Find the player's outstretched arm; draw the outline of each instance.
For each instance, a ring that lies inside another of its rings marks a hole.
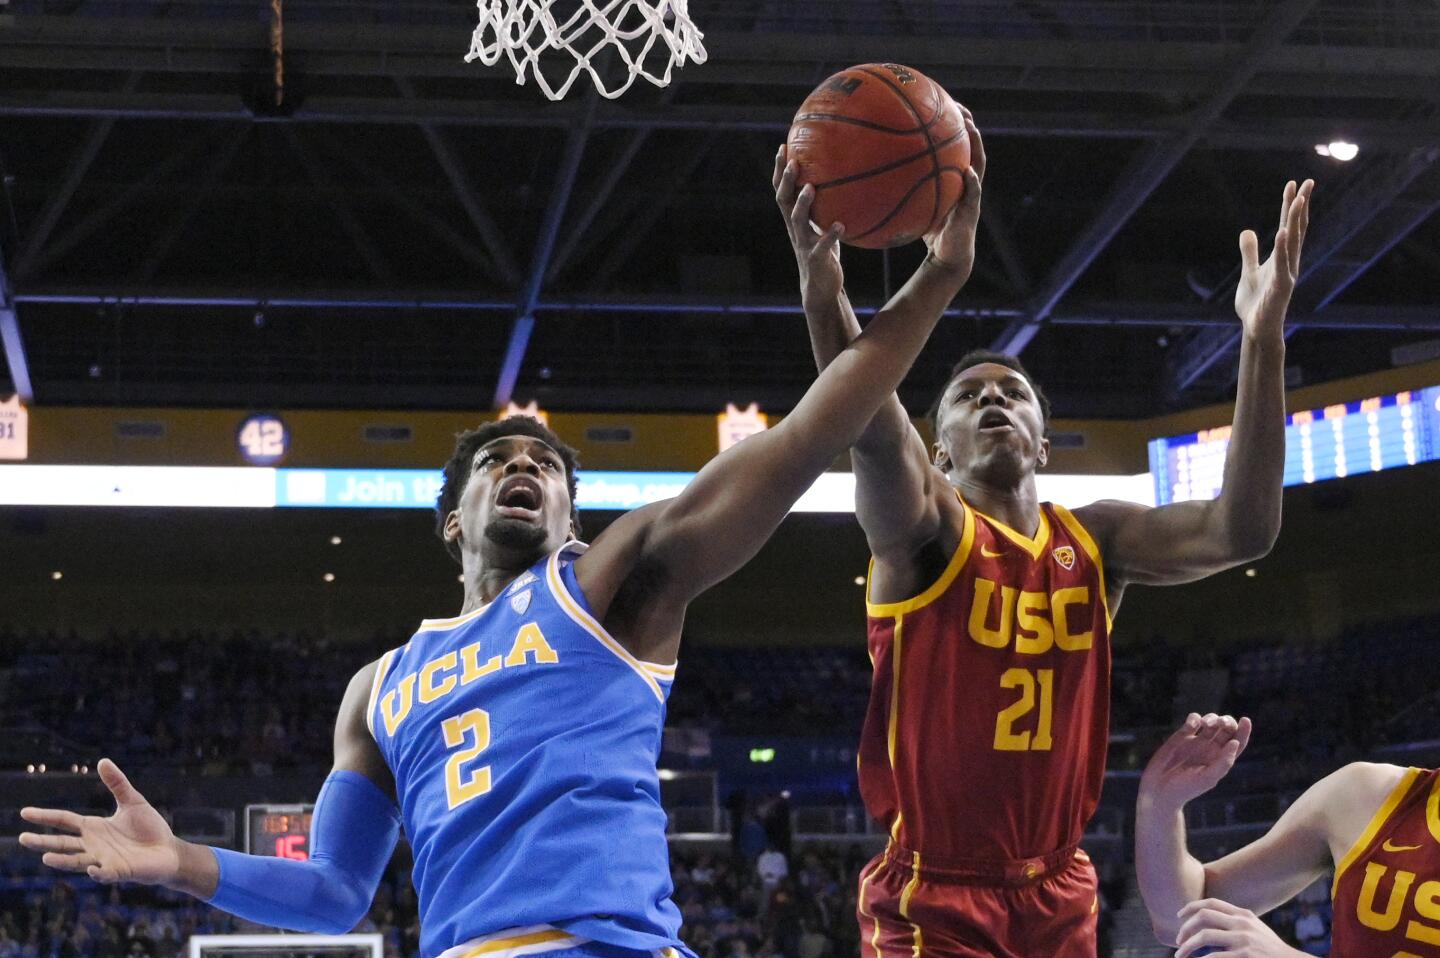
[[[1138,884],[1157,936],[1166,944],[1174,944],[1179,910],[1187,903],[1205,897],[1205,867],[1187,851],[1183,809],[1187,803],[1212,789],[1228,772],[1248,742],[1251,726],[1249,720],[1211,714],[1204,716],[1193,714],[1157,749],[1142,774],[1136,809],[1136,867]]]
[[[1302,247],[1308,226],[1312,180],[1297,187],[1293,180],[1285,187],[1272,255],[1260,264],[1256,233],[1247,229],[1240,237],[1242,272],[1234,303],[1243,328],[1236,403],[1221,492],[1214,501],[1176,503],[1152,509],[1118,502],[1098,502],[1076,512],[1101,540],[1108,570],[1117,583],[1170,584],[1191,581],[1262,556],[1272,548],[1280,528],[1285,445],[1284,320],[1298,274]]]
[[[872,552],[882,562],[892,551],[912,554],[915,548],[937,535],[941,513],[936,497],[948,493],[948,484],[932,465],[927,448],[896,395],[883,403],[852,449],[852,464],[856,477],[856,512]],[[814,231],[810,218],[814,187],[796,188],[798,169],[781,145],[771,182],[796,255],[809,336],[818,370],[823,371],[862,330],[844,287],[838,243],[844,233],[838,228],[823,236]],[[966,194],[975,196],[960,230],[946,232],[947,247],[938,255],[957,266],[963,286],[973,266],[980,191],[986,165],[983,143],[969,111],[961,106],[972,145],[972,170],[966,173]],[[926,237],[932,248],[940,236]]]
[[[629,513],[611,525],[575,567],[583,590],[606,624],[639,655],[663,662],[673,657],[686,605],[697,595],[737,570],[757,552],[802,494],[857,438],[902,380],[965,277],[955,265],[939,258],[953,241],[943,236],[907,283],[815,381],[793,411],[775,427],[746,439],[707,464],[679,496]],[[964,230],[978,207],[978,189],[950,214],[943,231],[949,235]]]
[[[1202,864],[1187,851],[1183,811],[1185,804],[1211,789],[1228,772],[1248,742],[1251,730],[1249,719],[1193,714],[1155,753],[1142,775],[1136,814],[1136,868],[1139,887],[1158,938],[1167,945],[1179,944],[1187,955],[1202,947],[1249,942],[1257,955],[1294,955],[1293,950],[1263,950],[1287,947],[1256,917],[1289,900],[1327,871],[1332,857],[1332,836],[1352,830],[1358,835],[1364,823],[1348,824],[1350,806],[1364,807],[1368,798],[1342,797],[1348,792],[1370,794],[1374,789],[1354,789],[1353,774],[1344,769],[1306,790],[1262,838],[1220,859]]]
[[[111,760],[101,760],[97,770],[116,802],[116,813],[104,818],[57,809],[25,808],[20,812],[27,822],[58,830],[61,834],[21,833],[20,844],[43,855],[42,862],[57,870],[82,873],[105,885],[126,882],[160,885],[189,894],[242,918],[291,930],[330,933],[349,932],[366,913],[398,837],[398,818],[388,771],[365,727],[365,711],[374,671],[373,664],[356,675],[347,690],[335,734],[336,764],[317,800],[312,822],[310,859],[303,862],[243,854],[182,841]]]

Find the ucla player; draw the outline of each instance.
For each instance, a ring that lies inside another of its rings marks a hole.
[[[1155,753],[1142,775],[1136,818],[1136,863],[1139,887],[1159,939],[1178,946],[1177,958],[1189,958],[1207,947],[1212,955],[1254,958],[1292,958],[1306,954],[1284,944],[1257,916],[1282,904],[1334,868],[1331,955],[1400,958],[1440,955],[1440,771],[1353,762],[1306,789],[1262,838],[1218,860],[1202,864],[1187,852],[1183,807],[1215,786],[1230,769],[1250,739],[1251,721],[1227,716],[1193,714]]]
[[[1107,500],[1071,511],[1037,499],[1035,474],[1048,460],[1049,402],[1017,358],[983,350],[962,357],[934,407],[934,450],[928,450],[896,397],[885,403],[853,449],[858,515],[873,555],[867,594],[869,646],[875,674],[860,746],[859,782],[868,811],[890,831],[890,843],[861,874],[857,905],[864,958],[915,956],[1094,956],[1096,949],[1097,877],[1078,841],[1099,800],[1107,745],[1111,623],[1127,585],[1191,582],[1268,552],[1279,530],[1284,452],[1284,318],[1299,268],[1313,182],[1285,187],[1273,254],[1261,264],[1254,232],[1241,234],[1242,270],[1234,304],[1243,328],[1238,394],[1222,493],[1214,502],[1186,502],[1154,508]],[[801,286],[817,364],[824,370],[861,330],[844,291],[837,247],[821,257],[809,222],[810,192],[796,192],[796,168],[780,157],[773,181],[801,268]]]
[[[424,621],[409,642],[361,670],[350,683],[337,719],[334,768],[317,798],[308,862],[248,856],[179,841],[111,761],[98,770],[118,803],[115,815],[105,818],[26,808],[24,818],[66,834],[21,836],[52,867],[81,872],[103,882],[133,881],[169,885],[255,922],[306,931],[346,932],[365,914],[402,824],[414,851],[425,958],[492,958],[553,952],[609,958],[679,951],[680,914],[673,902],[655,761],[688,602],[752,558],[804,491],[856,437],[900,381],[970,271],[984,157],[974,125],[975,171],[967,171],[966,197],[931,240],[929,254],[912,278],[776,427],[747,439],[713,460],[678,497],[639,509],[616,520],[588,550],[577,541],[575,454],[533,419],[507,419],[464,434],[447,465],[438,507],[438,532],[462,566],[466,597],[458,616]],[[841,235],[837,227],[815,249],[826,257]]]

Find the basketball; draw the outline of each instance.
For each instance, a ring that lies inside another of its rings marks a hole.
[[[960,108],[942,87],[915,69],[892,63],[853,66],[830,77],[809,95],[797,111],[787,137],[788,155],[799,164],[798,183],[814,185],[813,219],[823,230],[840,221],[845,227],[844,243],[863,248],[883,248],[907,244],[937,227],[964,192],[963,171],[969,166],[971,148]]]

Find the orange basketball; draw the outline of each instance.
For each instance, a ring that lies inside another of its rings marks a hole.
[[[811,217],[823,230],[840,221],[846,227],[844,242],[868,249],[908,244],[938,226],[964,192],[963,171],[970,166],[971,147],[960,108],[944,89],[918,71],[896,64],[864,64],[841,71],[823,82],[800,106],[787,136],[788,154],[799,166],[798,184],[811,183],[816,190]]]

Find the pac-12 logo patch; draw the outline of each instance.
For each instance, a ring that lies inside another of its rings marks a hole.
[[[528,589],[525,591],[511,596],[510,601],[510,605],[513,611],[517,614],[523,614],[528,608],[531,603],[532,595],[532,591]]]
[[[1067,571],[1072,569],[1075,563],[1076,557],[1073,547],[1067,546],[1063,546],[1055,549],[1052,554],[1056,561]]]

